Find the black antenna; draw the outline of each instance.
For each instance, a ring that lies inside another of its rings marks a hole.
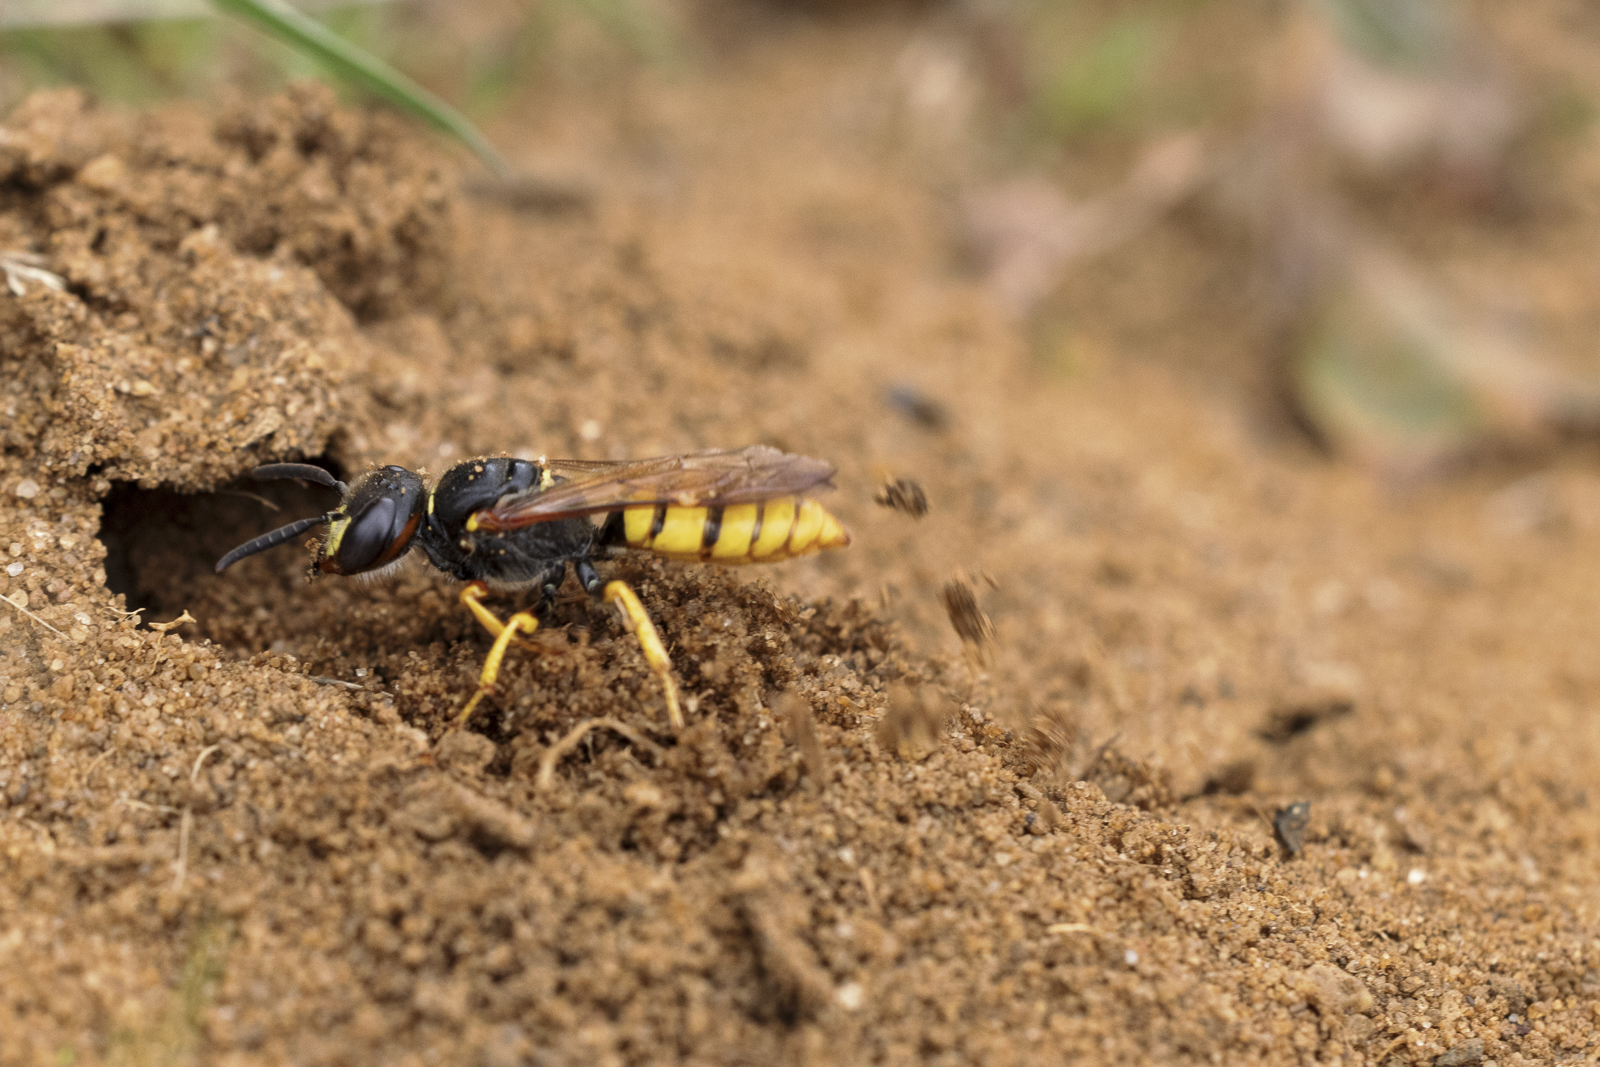
[[[346,483],[337,479],[325,469],[311,464],[295,463],[280,463],[259,466],[250,473],[255,480],[300,479],[310,481],[326,487],[336,489],[342,494],[348,491]]]
[[[221,559],[216,566],[216,573],[221,573],[238,560],[270,549],[288,541],[309,529],[330,522],[335,515],[330,514],[299,520],[256,538],[234,549]],[[285,464],[280,466],[292,467],[301,465]]]

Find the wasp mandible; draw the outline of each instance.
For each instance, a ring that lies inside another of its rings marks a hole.
[[[463,727],[481,700],[493,690],[505,652],[518,634],[532,634],[540,623],[531,611],[518,612],[503,622],[482,602],[491,590],[535,589],[550,603],[571,567],[584,590],[619,606],[635,632],[652,671],[661,679],[673,728],[684,726],[669,656],[651,620],[632,589],[620,580],[602,584],[593,559],[631,548],[678,560],[731,564],[776,562],[851,543],[849,533],[833,515],[803,493],[830,487],[835,468],[822,461],[757,444],[738,450],[714,450],[629,461],[530,460],[505,457],[471,459],[452,466],[430,489],[423,475],[396,464],[371,470],[349,485],[310,464],[284,463],[256,467],[251,476],[259,480],[301,478],[340,492],[340,505],[325,514],[298,520],[237,547],[216,564],[218,574],[239,560],[280,545],[317,526],[328,526],[310,574],[379,575],[397,566],[413,547],[420,547],[431,565],[465,583],[459,600],[494,637],[475,692],[455,721]]]

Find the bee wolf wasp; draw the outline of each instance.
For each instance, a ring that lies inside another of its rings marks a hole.
[[[602,594],[594,559],[632,548],[677,560],[731,564],[777,562],[850,543],[849,533],[833,515],[802,493],[830,487],[835,468],[822,461],[757,445],[738,450],[705,451],[632,461],[477,458],[453,465],[430,489],[422,475],[395,464],[371,470],[349,485],[310,464],[280,463],[255,468],[256,480],[303,479],[339,491],[340,505],[325,514],[298,520],[237,547],[216,564],[218,574],[239,560],[282,544],[319,525],[329,527],[309,574],[377,576],[397,566],[412,548],[420,547],[431,565],[465,584],[459,600],[494,637],[475,693],[455,720],[459,728],[492,690],[509,643],[540,625],[531,611],[518,612],[503,622],[482,602],[491,590],[539,589],[542,603],[552,601],[570,566],[589,595]],[[619,606],[635,632],[652,671],[661,679],[673,727],[683,727],[669,655],[636,594],[621,580],[604,584],[603,599]]]

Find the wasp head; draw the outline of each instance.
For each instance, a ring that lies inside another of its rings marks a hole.
[[[312,572],[345,575],[370,574],[398,561],[410,549],[427,503],[426,485],[419,475],[395,464],[368,472],[350,487],[320,468],[302,464],[275,464],[256,469],[251,475],[257,479],[304,478],[341,491],[341,504],[324,515],[302,519],[241,545],[217,563],[218,574],[238,560],[277,546],[316,526],[327,525],[330,532],[321,546]]]
[[[373,572],[399,560],[410,548],[426,505],[426,489],[421,476],[400,466],[390,465],[365,474],[346,494],[339,507],[328,516],[329,532],[315,565],[322,573],[349,575]]]

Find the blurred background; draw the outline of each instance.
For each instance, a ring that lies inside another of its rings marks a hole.
[[[1600,9],[1567,0],[1536,0],[1543,12],[1433,0],[958,0],[888,3],[757,0],[419,0],[354,3],[312,2],[300,6],[342,39],[404,71],[488,131],[521,174],[561,181],[561,162],[538,144],[539,104],[556,90],[626,105],[654,85],[730,60],[745,41],[849,20],[901,37],[895,69],[842,110],[911,158],[947,197],[951,269],[975,272],[1030,335],[1041,374],[1104,374],[1125,361],[1159,362],[1242,404],[1261,433],[1363,464],[1393,480],[1432,478],[1488,456],[1540,454],[1592,438],[1600,417],[1600,382],[1593,342],[1600,330],[1600,144],[1595,135],[1600,83]],[[297,76],[342,81],[313,55],[196,0],[8,0],[0,9],[0,112],[37,87],[71,83],[127,105],[264,93]]]

